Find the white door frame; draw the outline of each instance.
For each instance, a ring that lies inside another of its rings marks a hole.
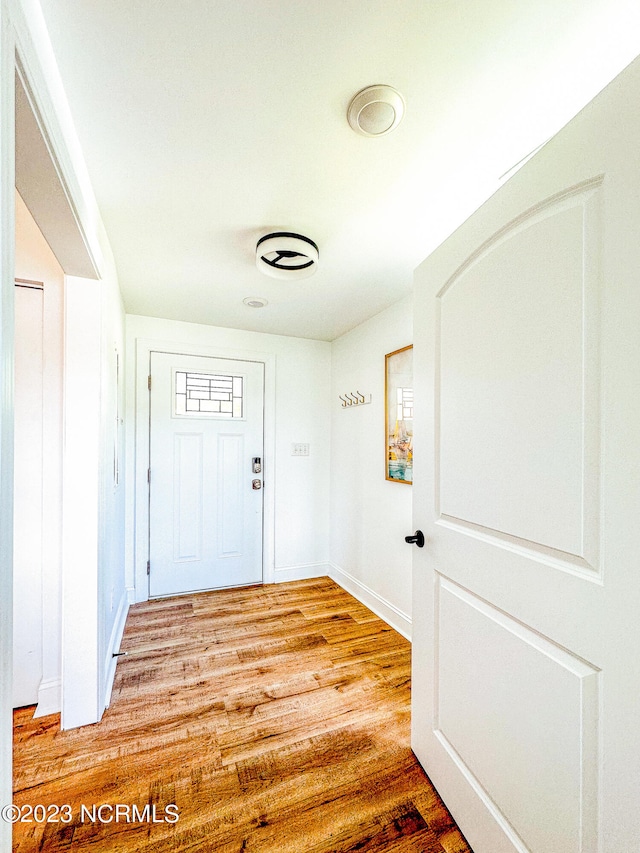
[[[0,495],[3,511],[0,515],[0,664],[2,671],[0,682],[0,801],[10,803],[12,794],[12,633],[13,425],[13,302],[14,280],[16,156],[15,79],[17,69],[30,93],[34,122],[50,160],[48,172],[51,182],[49,187],[60,204],[57,215],[64,211],[71,228],[58,233],[63,244],[68,240],[80,251],[75,257],[83,268],[76,271],[70,254],[62,266],[77,274],[98,276],[102,260],[95,227],[95,204],[84,171],[78,169],[77,139],[60,86],[52,50],[38,9],[16,0],[0,0],[0,280]],[[11,824],[0,820],[0,848],[9,850],[11,842]],[[83,611],[65,613],[70,621],[82,622]],[[84,672],[80,686],[91,693],[91,687]],[[44,187],[36,181],[36,191],[44,191]],[[54,252],[59,259],[61,245]]]
[[[5,2],[1,0],[0,6],[0,294],[0,499],[3,509],[0,515],[0,666],[2,670],[0,681],[0,800],[4,803],[12,802],[12,769],[13,603],[13,404],[14,309],[15,199],[14,155],[15,151],[14,85],[15,65],[15,35]],[[0,820],[0,849],[11,849],[11,824]]]
[[[23,700],[30,696],[37,705],[44,677],[44,611],[45,607],[44,584],[44,515],[45,378],[44,335],[45,312],[44,283],[16,277],[15,324],[15,349],[14,476],[14,705],[18,707],[30,703]],[[17,652],[27,674],[26,679],[21,679],[16,671],[15,658]],[[24,687],[25,682],[35,684],[33,694]],[[16,680],[23,686],[16,698]],[[27,396],[19,406],[21,388]],[[36,644],[32,641],[35,635],[39,638]],[[40,594],[34,594],[34,586]],[[19,561],[20,571],[15,567]],[[39,681],[35,687],[36,674]],[[24,472],[31,467],[30,474]]]
[[[134,470],[133,484],[127,477],[127,503],[133,507],[133,525],[127,518],[127,553],[133,553],[133,587],[128,588],[130,603],[148,601],[147,562],[149,558],[149,512],[147,472],[150,464],[149,405],[148,378],[152,351],[257,362],[264,363],[264,499],[263,583],[274,583],[275,579],[275,391],[276,357],[274,353],[198,345],[192,343],[143,338],[137,338],[135,344],[135,420],[134,447],[127,448],[128,470]]]

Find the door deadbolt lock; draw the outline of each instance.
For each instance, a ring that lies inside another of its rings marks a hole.
[[[252,472],[258,474],[256,473],[261,473],[261,458],[259,457],[254,457],[252,460]]]
[[[260,479],[254,479],[252,482],[252,486],[253,490],[260,490],[262,486],[262,483]]]

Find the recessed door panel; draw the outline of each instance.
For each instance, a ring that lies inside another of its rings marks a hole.
[[[174,527],[173,531],[174,557],[176,562],[202,559],[203,534],[202,525],[203,485],[203,434],[175,433],[174,438]]]
[[[436,695],[435,734],[509,833],[516,830],[526,850],[561,850],[565,853],[579,853],[583,842],[595,843],[597,823],[593,806],[597,783],[598,707],[598,670],[450,581],[437,578]],[[522,793],[528,790],[536,797],[536,809],[532,810]]]
[[[456,275],[440,293],[440,388],[438,401],[440,457],[439,498],[442,515],[587,560],[594,558],[584,539],[585,500],[593,502],[594,482],[585,482],[594,468],[586,421],[598,420],[598,398],[589,386],[598,382],[597,366],[586,360],[585,352],[598,348],[598,340],[587,320],[596,310],[597,290],[589,285],[598,278],[597,254],[585,246],[585,218],[598,216],[597,192],[589,188],[533,212],[498,237]],[[593,257],[593,267],[584,261]],[[596,231],[589,239],[599,239]]]
[[[219,557],[237,556],[241,554],[244,546],[244,500],[247,476],[243,476],[249,469],[246,463],[246,456],[243,436],[224,434],[217,437],[218,475],[219,535]]]

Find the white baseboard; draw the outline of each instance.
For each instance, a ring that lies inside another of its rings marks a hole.
[[[129,597],[128,590],[124,590],[119,603],[118,609],[107,648],[104,670],[105,674],[104,685],[103,702],[104,708],[109,707],[118,658],[113,656],[114,652],[118,651],[122,638],[129,606]]]
[[[36,709],[34,713],[34,718],[61,712],[61,679],[58,677],[53,679],[43,680],[40,685],[38,692],[38,701]]]
[[[135,587],[127,587],[126,592],[128,604],[131,605],[136,603],[136,591]]]
[[[411,617],[347,572],[335,564],[329,563],[328,576],[357,599],[409,641],[411,641]]]
[[[311,579],[328,575],[330,570],[330,564],[325,562],[318,562],[320,563],[304,564],[279,568],[275,568],[274,573],[274,582],[278,583],[291,581]]]

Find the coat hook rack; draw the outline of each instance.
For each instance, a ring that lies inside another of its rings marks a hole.
[[[368,404],[371,403],[371,394],[365,395],[361,394],[359,391],[354,392],[347,392],[343,395],[338,395],[342,403],[341,407],[345,408]]]

